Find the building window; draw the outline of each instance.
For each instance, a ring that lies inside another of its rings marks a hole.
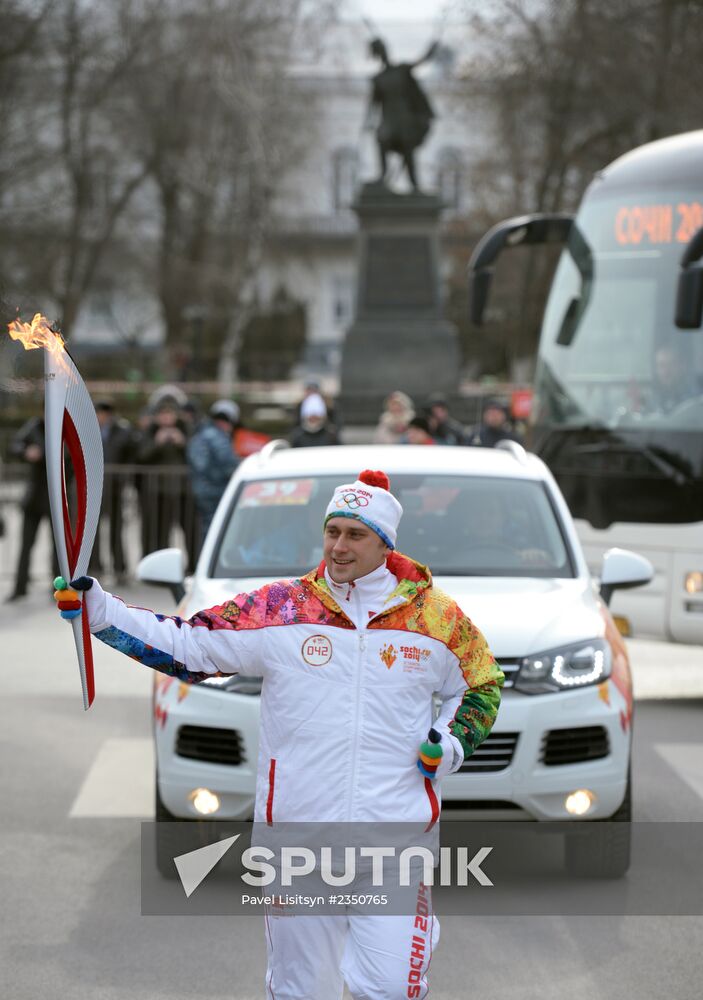
[[[440,152],[438,162],[438,186],[440,197],[446,205],[456,210],[461,209],[462,199],[462,161],[460,151],[451,147],[445,147]]]
[[[356,192],[358,176],[358,151],[351,147],[343,147],[336,150],[333,154],[333,198],[334,210],[338,212],[349,208],[353,202]]]
[[[333,318],[334,325],[339,328],[345,328],[352,323],[354,312],[354,299],[355,289],[353,279],[340,275],[334,275],[332,284]]]

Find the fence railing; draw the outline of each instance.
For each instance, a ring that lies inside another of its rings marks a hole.
[[[186,466],[151,466],[135,465],[106,465],[101,518],[93,556],[93,571],[119,577],[132,575],[139,560],[146,553],[171,545],[180,546],[186,553],[189,571],[193,569],[201,543],[198,517],[191,487],[190,469]],[[0,579],[14,581],[22,547],[27,547],[33,532],[30,573],[35,579],[49,580],[52,569],[51,551],[52,543],[49,515],[48,497],[28,492],[32,472],[27,464],[2,466],[0,485],[0,518],[5,526],[0,541]]]

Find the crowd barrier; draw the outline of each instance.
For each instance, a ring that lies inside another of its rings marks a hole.
[[[193,569],[200,548],[199,523],[191,486],[191,475],[188,466],[152,466],[135,465],[106,465],[101,520],[94,555],[94,570],[114,576],[132,576],[142,554],[173,545],[181,547],[187,555],[189,571]],[[13,581],[22,543],[23,517],[30,471],[26,464],[6,465],[1,467],[0,492],[0,515],[4,528],[0,541],[0,577],[4,582]],[[51,571],[51,543],[49,516],[43,518],[32,552],[31,575],[35,580],[48,577]]]

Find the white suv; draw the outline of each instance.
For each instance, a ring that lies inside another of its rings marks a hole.
[[[289,449],[284,442],[274,442],[239,466],[223,496],[178,612],[185,617],[275,579],[300,576],[321,562],[323,513],[336,484],[354,480],[362,468],[383,468],[404,510],[398,534],[398,550],[431,567],[436,585],[450,594],[484,633],[506,676],[500,711],[490,736],[442,787],[444,814],[495,819],[566,820],[629,819],[632,688],[627,653],[606,606],[614,588],[644,584],[651,578],[651,564],[632,553],[614,549],[604,557],[599,592],[590,575],[564,499],[544,463],[512,442],[496,449],[398,446]],[[156,673],[154,696],[158,819],[244,819],[253,815],[258,740],[260,679],[237,675],[190,686]],[[628,867],[630,827],[624,822],[617,838],[609,832],[598,857],[588,856],[577,838],[567,838],[567,863],[573,871],[618,875]],[[164,584],[183,596],[183,560],[179,549],[151,553],[140,565],[139,575],[145,581]]]

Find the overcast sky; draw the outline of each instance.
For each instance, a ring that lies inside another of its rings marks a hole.
[[[438,21],[457,8],[461,0],[347,0],[347,10],[351,13],[361,14],[375,20],[420,20],[432,22]]]

